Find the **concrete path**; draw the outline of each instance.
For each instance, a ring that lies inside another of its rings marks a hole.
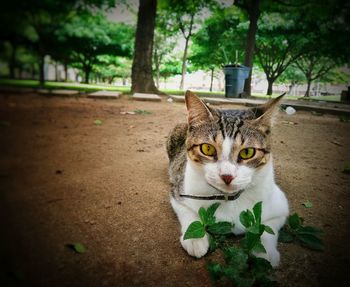
[[[133,100],[146,101],[161,101],[161,97],[155,94],[136,93],[134,93],[134,95],[132,97]]]
[[[121,93],[120,92],[112,91],[99,91],[95,92],[88,94],[87,98],[102,99],[117,99],[119,98]]]
[[[77,96],[79,95],[79,91],[75,90],[61,89],[51,89],[53,90],[47,89],[37,89],[37,93],[38,93],[42,95],[52,95],[61,96],[70,97]]]

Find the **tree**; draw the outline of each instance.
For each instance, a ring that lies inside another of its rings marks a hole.
[[[289,65],[299,58],[303,49],[304,38],[303,37],[295,26],[295,22],[288,16],[281,17],[281,14],[275,13],[265,13],[259,23],[259,31],[257,35],[255,51],[260,65],[265,73],[268,83],[267,95],[272,95],[272,90],[273,84],[277,79],[286,69]]]
[[[293,94],[293,90],[297,85],[305,82],[305,76],[295,64],[296,63],[292,63],[291,65],[287,67],[285,71],[280,75],[276,81],[277,83],[290,84],[288,85],[289,87],[288,94]]]
[[[308,4],[311,1],[301,0],[270,0],[266,1],[256,0],[235,0],[233,4],[245,11],[248,17],[249,21],[249,27],[247,32],[245,50],[245,56],[244,65],[251,67],[251,71],[253,70],[254,55],[256,51],[255,47],[256,45],[256,37],[259,28],[258,23],[262,11],[266,13],[277,12],[282,13],[286,13],[290,9],[296,9],[300,10],[301,7],[305,8],[304,6]],[[251,92],[251,72],[249,76],[245,82],[244,90],[247,96],[250,96]],[[318,2],[315,0],[316,4]]]
[[[166,15],[164,11],[160,11],[157,16],[156,22],[156,26],[154,38],[153,57],[153,62],[157,88],[159,89],[160,71],[160,67],[165,60],[166,60],[166,56],[171,54],[176,46],[177,40],[174,31],[170,29],[168,20]]]
[[[172,76],[179,75],[181,75],[181,61],[174,59],[164,61],[160,66],[160,70],[159,70],[161,78],[162,76],[164,80],[164,84],[166,84],[167,79]]]
[[[307,88],[304,96],[309,98],[310,94],[310,90],[311,84],[314,80],[322,78],[327,73],[333,68],[335,67],[335,64],[333,60],[329,58],[325,57],[320,57],[314,54],[310,53],[302,56],[296,62],[297,67],[302,71],[305,76],[307,83]]]
[[[182,69],[180,87],[181,91],[184,87],[186,71],[187,71],[187,64],[188,52],[190,40],[193,35],[196,28],[196,23],[200,21],[197,18],[204,7],[208,7],[212,5],[212,1],[192,0],[169,0],[163,1],[163,5],[162,7],[167,13],[169,21],[171,21],[172,25],[172,29],[176,31],[180,31],[184,38],[185,42],[182,59]]]
[[[131,77],[131,60],[128,58],[109,55],[102,55],[97,58],[98,62],[93,66],[93,72],[100,77],[105,80],[111,85],[115,78],[122,78],[123,84],[124,85],[127,78]]]
[[[80,16],[73,17],[69,22],[65,24],[58,34],[58,37],[62,46],[67,47],[70,52],[70,61],[72,65],[83,70],[84,74],[84,83],[89,83],[89,79],[94,65],[98,63],[98,56],[102,55],[125,56],[131,56],[131,40],[133,36],[133,28],[125,24],[119,23],[118,24],[109,22],[103,15],[96,15],[89,13],[85,13]]]
[[[253,68],[254,52],[256,37],[258,26],[258,21],[261,13],[260,8],[260,0],[249,0],[251,1],[237,0],[239,1],[234,1],[234,5],[236,5],[246,12],[248,16],[249,20],[249,26],[246,38],[245,53],[244,66],[251,67],[251,71],[248,78],[245,82],[244,92],[249,96],[251,93],[251,77]]]
[[[339,0],[332,0],[313,4],[313,10],[300,13],[298,20],[300,32],[304,38],[303,53],[300,58],[296,61],[296,65],[305,76],[307,83],[307,88],[305,93],[305,97],[310,96],[310,91],[311,83],[318,79],[324,78],[329,71],[337,66],[350,62],[350,57],[348,50],[350,43],[349,37],[343,36],[350,33],[350,25],[347,23],[350,15],[350,6]]]
[[[132,92],[155,93],[159,93],[159,91],[156,87],[153,79],[152,70],[152,63],[153,41],[155,25],[157,2],[157,0],[140,0],[135,40],[134,49],[134,54],[132,68],[132,86],[131,88]]]
[[[1,23],[6,29],[13,26],[14,19],[19,21],[26,29],[25,35],[32,41],[26,43],[26,47],[32,49],[36,54],[38,59],[40,84],[44,84],[44,62],[45,56],[51,54],[52,49],[56,49],[57,45],[57,39],[55,35],[60,28],[75,15],[79,14],[92,8],[99,8],[106,5],[109,6],[114,5],[114,1],[110,0],[63,0],[59,1],[45,0],[30,0],[26,1],[20,0],[12,0],[2,6],[2,12],[8,16],[4,19],[1,17],[5,22]],[[34,34],[34,37],[29,36],[29,34]]]
[[[243,14],[235,7],[230,7],[225,9],[216,9],[212,16],[210,18],[206,19],[202,27],[193,37],[193,44],[191,50],[192,55],[188,58],[195,68],[202,69],[206,71],[210,71],[211,76],[210,91],[212,90],[213,78],[217,69],[222,69],[222,65],[241,62],[243,59],[241,53],[237,53],[244,47],[242,44],[243,36],[246,31],[245,25],[241,25],[246,23]]]

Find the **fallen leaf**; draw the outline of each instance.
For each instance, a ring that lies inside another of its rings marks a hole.
[[[151,114],[151,112],[146,110],[139,109],[135,109],[137,110],[134,110],[134,113],[142,115],[147,115]]]
[[[102,125],[103,121],[98,119],[97,118],[94,122],[95,125]]]
[[[312,208],[313,206],[312,202],[311,202],[307,200],[306,202],[302,203],[302,206],[303,204],[305,208]]]
[[[334,140],[330,141],[330,142],[338,146],[344,146],[342,144],[335,140]]]
[[[297,125],[297,123],[290,121],[282,121],[283,124],[288,125]]]
[[[135,112],[131,111],[126,111],[124,112],[120,112],[120,114],[124,115],[128,114],[133,115],[135,115]]]
[[[80,243],[74,243],[72,244],[67,244],[66,246],[77,253],[81,254],[86,252],[86,249],[84,245]]]
[[[343,173],[350,174],[350,165],[348,165],[343,169]]]

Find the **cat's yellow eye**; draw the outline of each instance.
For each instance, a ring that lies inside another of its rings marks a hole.
[[[205,155],[208,156],[214,156],[216,152],[216,151],[215,147],[209,144],[201,144],[200,147],[201,152]]]
[[[255,149],[253,148],[244,148],[246,149],[242,149],[239,154],[240,158],[245,160],[248,159],[252,158],[255,154]]]

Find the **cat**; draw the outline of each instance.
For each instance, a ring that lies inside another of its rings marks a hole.
[[[188,90],[185,95],[185,100],[188,113],[188,123],[177,125],[171,132],[167,141],[167,150],[169,161],[169,171],[171,191],[171,204],[181,224],[181,232],[180,243],[189,255],[199,258],[205,255],[209,248],[208,237],[184,240],[183,236],[189,225],[194,221],[199,220],[198,211],[201,206],[206,208],[216,202],[221,202],[215,214],[218,221],[228,221],[234,223],[233,234],[244,234],[245,229],[239,221],[239,215],[243,210],[250,209],[258,202],[262,200],[262,223],[271,227],[276,235],[264,232],[261,239],[266,251],[255,255],[268,260],[274,268],[279,265],[280,259],[280,254],[277,249],[277,243],[278,231],[284,224],[289,213],[288,202],[284,192],[275,184],[271,150],[271,127],[281,99],[283,95],[263,105],[254,108],[238,110],[220,110],[206,104],[199,98]]]

